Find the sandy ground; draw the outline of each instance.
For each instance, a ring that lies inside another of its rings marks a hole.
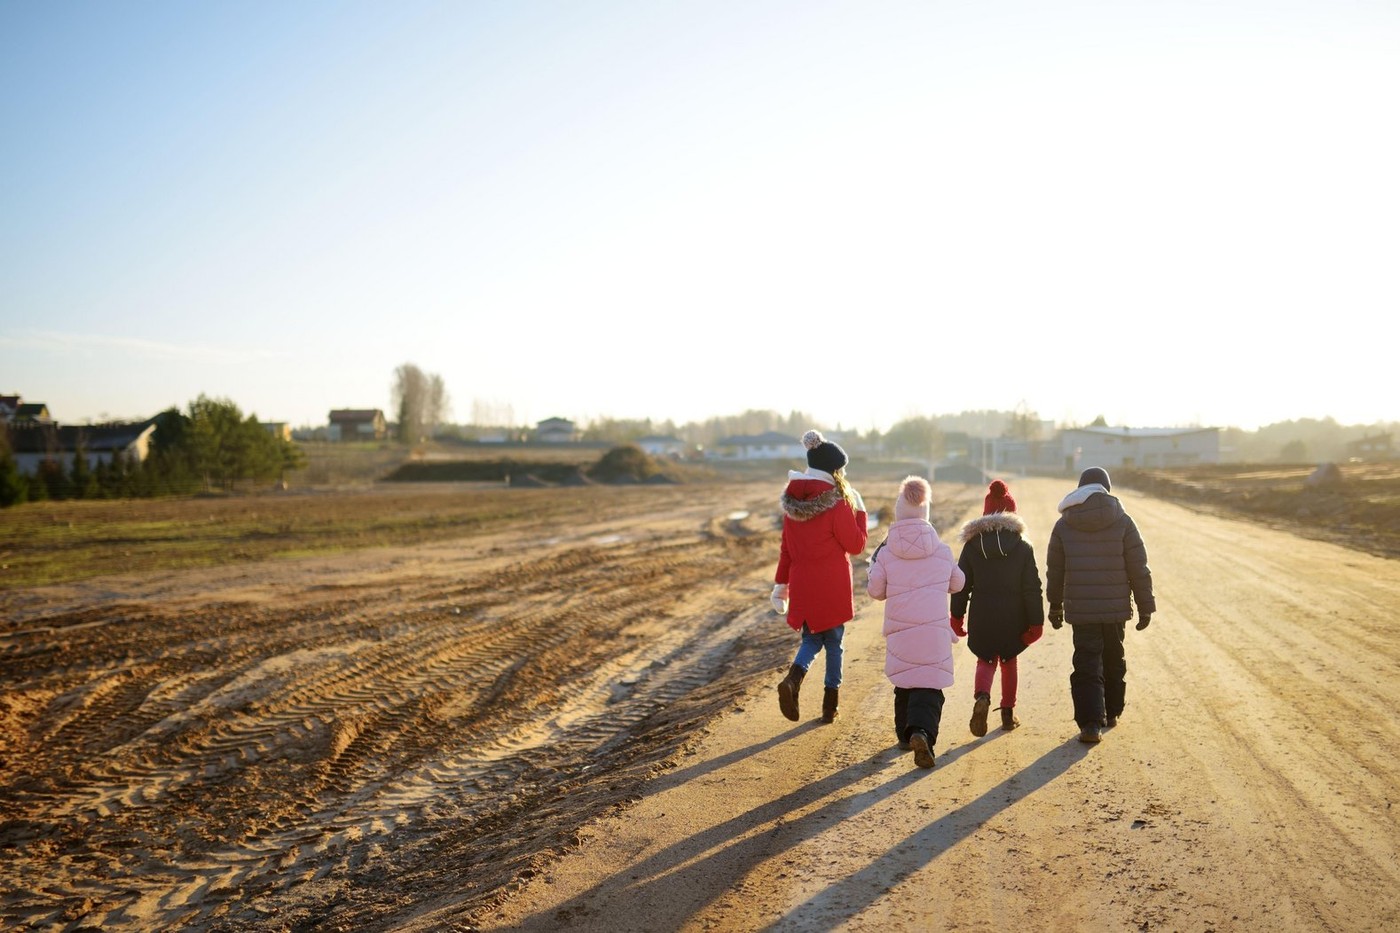
[[[970,736],[972,656],[961,649],[931,772],[894,747],[878,605],[861,596],[850,628],[841,718],[821,726],[811,677],[798,725],[779,716],[773,691],[796,640],[766,605],[776,550],[773,488],[758,486],[640,490],[638,511],[574,527],[520,527],[466,541],[302,561],[243,565],[216,573],[146,575],[0,593],[0,917],[5,927],[62,930],[1011,930],[1382,930],[1400,927],[1400,834],[1397,830],[1400,576],[1393,561],[1121,492],[1148,542],[1160,609],[1149,630],[1128,633],[1129,693],[1123,721],[1095,748],[1076,742],[1068,695],[1069,631],[1051,632],[1021,657],[1020,730]],[[1020,480],[1013,489],[1041,554],[1064,482]],[[973,514],[967,495],[936,522],[946,530]],[[863,489],[873,508],[889,490]]]
[[[810,694],[799,725],[780,718],[771,683],[759,685],[678,769],[652,784],[634,809],[589,826],[587,843],[541,875],[481,928],[536,930],[1394,930],[1400,923],[1400,815],[1400,727],[1394,713],[1400,693],[1396,621],[1400,616],[1400,576],[1395,563],[1245,524],[1201,515],[1123,493],[1149,544],[1160,612],[1146,632],[1128,632],[1129,692],[1125,716],[1099,747],[1077,743],[1068,693],[1070,631],[1051,632],[1023,656],[1018,730],[971,737],[971,656],[964,653],[945,710],[934,771],[922,771],[893,746],[891,700],[883,675],[879,606],[866,600],[850,630],[842,714],[835,725],[820,726]],[[1014,491],[1041,554],[1063,484],[1021,480]]]

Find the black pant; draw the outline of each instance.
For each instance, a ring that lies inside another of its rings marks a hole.
[[[911,731],[921,730],[928,734],[931,747],[937,739],[945,697],[942,689],[924,688],[896,688],[894,690],[894,709],[895,729],[898,741],[902,743],[908,742]]]
[[[1126,663],[1124,653],[1125,623],[1089,624],[1071,624],[1074,645],[1073,666],[1070,681],[1075,720],[1081,727],[1100,724],[1106,715],[1120,716],[1124,707]]]

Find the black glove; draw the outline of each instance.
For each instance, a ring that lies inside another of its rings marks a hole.
[[[1147,628],[1150,622],[1151,614],[1149,613],[1140,613],[1140,618],[1135,627],[1136,630],[1141,631]]]
[[[1053,628],[1058,630],[1064,624],[1064,612],[1062,606],[1053,606],[1049,608],[1048,618]]]

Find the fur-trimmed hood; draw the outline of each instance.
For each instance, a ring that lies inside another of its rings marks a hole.
[[[1024,535],[1026,528],[1025,522],[1018,513],[1008,512],[998,512],[985,515],[967,522],[960,531],[960,540],[963,544],[980,534],[991,532],[1013,532],[1020,535]]]
[[[796,521],[807,521],[836,506],[844,498],[830,474],[817,470],[810,470],[806,473],[790,472],[789,481],[780,498],[780,505],[785,515]]]
[[[985,515],[966,523],[960,533],[960,540],[964,545],[978,539],[984,558],[1007,557],[1023,537],[1026,529],[1025,521],[1017,514],[1012,512],[998,512]]]

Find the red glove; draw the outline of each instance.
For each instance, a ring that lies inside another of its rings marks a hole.
[[[1025,646],[1029,646],[1037,641],[1042,637],[1043,631],[1043,626],[1037,625],[1029,628],[1021,634],[1021,640]]]
[[[960,637],[966,637],[967,633],[964,627],[964,621],[962,617],[951,617],[950,622],[954,633]]]

